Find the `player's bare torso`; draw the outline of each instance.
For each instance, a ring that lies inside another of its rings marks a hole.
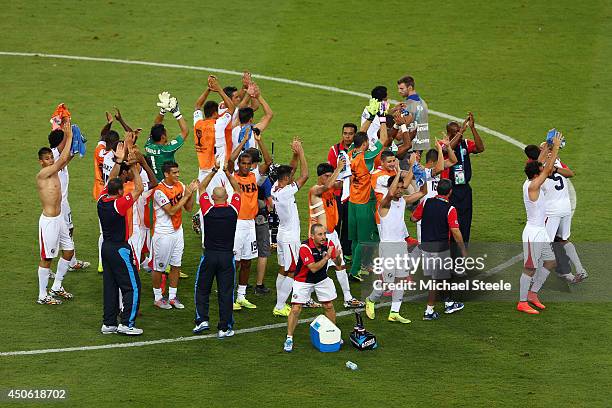
[[[57,173],[55,173],[47,177],[44,173],[46,169],[42,169],[37,176],[37,184],[39,196],[42,206],[44,216],[51,217],[55,217],[59,215],[61,210],[61,187],[59,177]]]

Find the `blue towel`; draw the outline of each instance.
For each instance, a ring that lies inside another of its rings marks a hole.
[[[553,138],[555,137],[558,132],[555,127],[554,129],[549,130],[547,134],[546,139],[547,143],[552,146],[553,142]],[[563,148],[565,145],[565,140],[563,137],[560,146],[560,148]]]
[[[79,153],[80,157],[84,157],[86,150],[86,144],[87,140],[84,134],[81,133],[80,129],[77,124],[72,124],[72,130],[73,138],[71,148],[71,152],[73,155]]]
[[[245,137],[251,136],[252,138],[252,133],[253,125],[249,124],[242,127],[239,133],[238,139],[238,143],[241,143]],[[242,150],[244,151],[251,147],[253,147],[253,140],[249,140],[244,146]]]
[[[426,180],[426,174],[424,170],[418,163],[414,163],[413,168],[413,174],[415,182],[418,188],[422,187],[425,184]]]

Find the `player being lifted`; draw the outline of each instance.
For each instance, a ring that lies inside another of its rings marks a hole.
[[[334,191],[342,186],[343,181],[338,179],[339,174],[343,170],[346,163],[345,156],[338,156],[336,170],[328,163],[322,163],[317,166],[317,184],[311,187],[308,194],[309,204],[309,225],[320,224],[326,227],[326,236],[328,240],[333,243],[340,256],[341,262],[341,266],[336,266],[333,260],[329,260],[329,267],[336,267],[336,276],[343,293],[345,308],[356,308],[363,307],[364,303],[353,297],[350,290],[349,280],[343,256],[341,243],[336,228],[339,218],[339,214],[337,202]]]
[[[70,120],[66,117],[61,126],[65,136],[67,147],[63,149],[56,162],[51,149],[46,147],[41,148],[38,153],[39,162],[42,168],[37,175],[37,187],[42,206],[42,213],[39,220],[40,261],[38,270],[39,284],[39,293],[37,303],[52,305],[61,304],[61,300],[56,298],[72,299],[73,295],[65,290],[61,284],[68,271],[69,265],[74,253],[74,245],[68,229],[68,225],[64,222],[61,212],[61,204],[62,200],[61,185],[58,173],[66,166],[69,160],[70,148],[72,141],[72,130]],[[54,282],[48,294],[47,287],[51,271],[50,270],[52,259],[58,256],[60,248],[63,252],[58,264]]]
[[[523,196],[527,217],[527,222],[522,234],[524,262],[524,271],[520,278],[520,297],[516,310],[530,314],[539,314],[538,310],[531,307],[529,302],[540,309],[546,308],[540,301],[537,294],[551,271],[556,265],[555,258],[546,228],[546,208],[544,183],[552,172],[562,138],[560,133],[553,140],[553,146],[550,156],[546,158],[546,163],[542,168],[542,163],[535,161],[528,162],[525,166],[525,173],[528,179],[523,183]]]
[[[309,170],[301,142],[297,139],[292,142],[291,147],[300,164],[300,177],[294,181],[294,166],[282,165],[277,168],[277,180],[272,187],[271,194],[279,221],[277,240],[278,244],[277,251],[279,270],[276,282],[277,294],[277,302],[272,314],[276,316],[288,316],[290,309],[286,303],[293,286],[293,277],[298,260],[299,248],[301,244],[300,237],[300,222],[295,195],[309,178]]]

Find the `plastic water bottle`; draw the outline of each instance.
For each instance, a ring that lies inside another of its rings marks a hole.
[[[347,368],[352,370],[354,371],[358,369],[358,365],[351,361],[347,361],[345,365],[346,365]]]

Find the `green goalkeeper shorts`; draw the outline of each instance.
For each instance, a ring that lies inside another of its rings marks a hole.
[[[348,208],[348,231],[349,239],[353,241],[364,242],[375,242],[379,240],[377,227],[375,221],[375,200],[371,200],[365,204],[356,204],[349,201]]]

